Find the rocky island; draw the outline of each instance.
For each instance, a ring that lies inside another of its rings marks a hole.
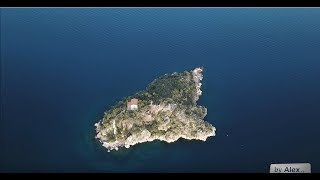
[[[202,73],[203,69],[199,67],[192,70],[179,73],[166,74],[156,79],[148,85],[146,89],[124,99],[119,102],[109,110],[104,113],[104,117],[99,122],[95,124],[96,128],[96,137],[108,151],[113,150],[117,150],[121,147],[129,147],[138,143],[148,142],[156,140],[165,141],[169,143],[176,141],[180,138],[191,140],[200,140],[204,141],[211,136],[215,136],[215,127],[203,120],[207,113],[207,108],[196,104],[202,93],[201,88],[201,81],[203,77]]]

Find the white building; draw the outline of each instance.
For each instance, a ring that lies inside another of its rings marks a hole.
[[[138,101],[140,100],[133,98],[135,99],[131,99],[131,101],[127,103],[127,110],[137,110],[138,108]]]

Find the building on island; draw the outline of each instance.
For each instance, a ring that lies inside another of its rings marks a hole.
[[[128,102],[127,105],[127,110],[137,110],[138,108],[138,102],[139,100],[135,98],[134,99],[130,99],[132,100]]]

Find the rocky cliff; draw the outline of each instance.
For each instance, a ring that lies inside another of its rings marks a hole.
[[[104,117],[99,122],[95,124],[97,133],[96,138],[109,150],[117,150],[121,147],[129,147],[136,144],[156,140],[165,141],[169,143],[176,141],[180,138],[192,140],[193,139],[205,141],[209,137],[215,135],[215,127],[203,120],[207,113],[207,108],[196,104],[202,93],[201,89],[201,81],[203,77],[202,72],[203,68],[195,68],[194,70],[177,73],[167,74],[151,82],[146,89],[126,98],[119,102],[109,110],[105,112]],[[138,110],[127,110],[126,105],[133,97],[139,100],[138,106]]]

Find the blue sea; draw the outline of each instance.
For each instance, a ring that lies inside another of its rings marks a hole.
[[[320,19],[320,9],[312,8],[63,8],[45,8],[41,9],[25,8],[1,8],[1,110],[0,133],[0,172],[255,172],[268,173],[270,163],[311,163],[312,172],[320,172]],[[169,144],[157,141],[137,145],[130,148],[108,153],[95,138],[95,129],[94,124],[100,120],[106,110],[123,98],[144,89],[152,80],[166,73],[190,70],[199,66],[204,66],[203,93],[198,102],[209,110],[205,119],[216,127],[216,136],[209,138],[206,142],[182,140]]]

